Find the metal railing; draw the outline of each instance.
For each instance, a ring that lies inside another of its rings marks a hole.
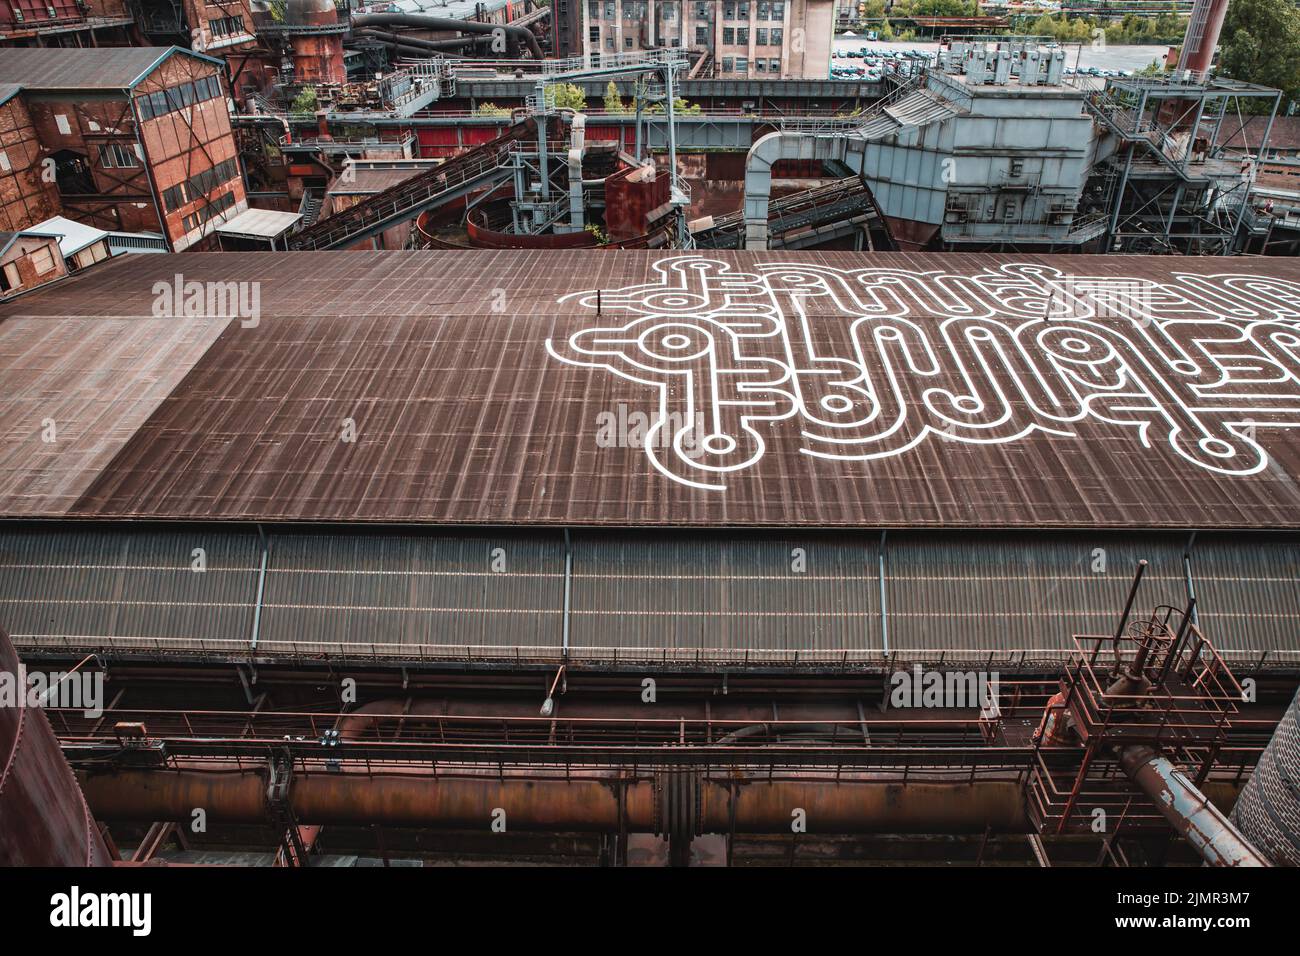
[[[275,640],[262,637],[255,650],[258,658],[310,661],[343,660],[391,665],[403,661],[459,661],[522,665],[548,665],[573,660],[616,666],[650,664],[694,666],[729,665],[893,669],[919,663],[941,667],[947,664],[979,665],[985,670],[1023,670],[1051,666],[1054,670],[1070,660],[1076,649],[1063,647],[1023,648],[990,651],[943,648],[912,648],[887,652],[871,647],[833,649],[809,648],[634,647],[615,645],[572,646],[566,651],[558,645],[420,643],[354,641]],[[103,635],[54,635],[15,633],[10,635],[16,646],[28,652],[53,651],[121,655],[144,654],[157,657],[248,658],[252,650],[246,637],[226,639]],[[1219,651],[1224,660],[1248,672],[1277,668],[1290,670],[1300,667],[1300,651],[1290,650]]]
[[[532,123],[516,125],[492,142],[466,152],[369,198],[290,238],[290,248],[297,250],[330,249],[363,235],[371,235],[387,226],[413,217],[436,203],[439,197],[451,195],[512,165],[511,155],[517,143],[532,131]]]

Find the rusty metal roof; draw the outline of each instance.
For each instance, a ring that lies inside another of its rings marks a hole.
[[[679,253],[576,250],[197,254],[121,258],[0,307],[0,401],[6,423],[0,448],[0,515],[418,523],[646,526],[1300,528],[1300,443],[1300,265],[1291,259],[815,253]],[[227,317],[211,346],[201,344],[208,327],[173,342],[160,379],[158,356],[127,348],[64,363],[66,344],[101,326],[139,337],[175,275],[207,285],[244,282],[259,293],[257,322]],[[703,433],[693,446],[638,442],[637,425],[661,419]],[[40,420],[63,419],[64,446],[41,447]]]
[[[1268,145],[1270,149],[1287,150],[1300,148],[1300,116],[1275,116],[1270,128],[1268,116],[1251,116],[1231,123],[1228,129],[1231,133],[1223,138],[1222,145],[1228,148],[1241,149],[1253,152],[1259,150],[1265,131],[1269,133]]]
[[[24,90],[34,92],[61,90],[125,90],[133,87],[165,59],[177,52],[218,64],[222,62],[178,47],[170,47],[26,48],[0,48],[0,84],[10,83],[17,84]]]

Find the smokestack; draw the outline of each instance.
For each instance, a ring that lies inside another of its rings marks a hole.
[[[1214,54],[1226,16],[1229,0],[1195,0],[1183,44],[1177,69],[1191,71],[1196,78],[1203,78],[1212,65]]]

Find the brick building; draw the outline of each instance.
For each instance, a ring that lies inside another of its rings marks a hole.
[[[0,46],[83,46],[129,44],[134,21],[123,0],[4,0],[0,5]]]
[[[57,237],[20,231],[16,232],[0,232],[0,300],[62,277],[68,274],[67,266],[60,251]]]
[[[172,251],[214,247],[215,227],[248,207],[244,183],[230,124],[223,61],[175,47],[166,48],[0,49],[0,89],[9,90],[9,98],[0,103],[0,140],[5,158],[0,161],[0,225],[16,230],[56,214],[110,231],[162,233]]]
[[[796,78],[826,78],[829,74],[835,0],[585,0],[584,53],[608,54],[660,47],[682,47],[709,57],[708,71],[719,77]]]

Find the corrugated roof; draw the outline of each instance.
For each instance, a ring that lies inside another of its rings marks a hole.
[[[882,254],[447,251],[151,256],[110,263],[0,309],[0,333],[19,334],[26,345],[0,351],[0,382],[21,381],[31,396],[66,394],[64,346],[115,315],[113,329],[134,331],[155,306],[154,285],[174,278],[259,290],[260,321],[229,320],[211,348],[180,349],[166,367],[170,387],[153,384],[152,357],[84,358],[76,374],[82,398],[57,410],[70,439],[56,454],[40,443],[35,406],[8,415],[0,514],[464,524],[1173,528],[1300,527],[1300,362],[1300,264],[1293,259]],[[700,452],[638,442],[647,420],[705,408],[713,446]],[[157,406],[105,406],[96,395],[145,381],[171,392]]]
[[[1230,119],[1225,121],[1223,145],[1228,148],[1245,149],[1253,152],[1260,148],[1265,132],[1269,133],[1268,146],[1272,149],[1300,149],[1300,116],[1276,116],[1270,129],[1268,116],[1253,116],[1245,118],[1244,124],[1240,119]]]
[[[61,253],[68,258],[109,234],[104,230],[74,221],[61,216],[56,216],[27,228],[25,232],[41,235],[58,237]]]
[[[0,105],[4,104],[14,96],[21,92],[22,88],[21,83],[0,83]]]
[[[131,88],[169,55],[179,53],[220,64],[217,60],[174,46],[170,47],[26,48],[0,48],[0,83],[20,84],[23,89],[36,92],[51,90],[122,90]]]
[[[233,236],[247,236],[270,239],[275,238],[292,228],[301,218],[301,214],[260,208],[249,208],[219,226],[216,232]]]

